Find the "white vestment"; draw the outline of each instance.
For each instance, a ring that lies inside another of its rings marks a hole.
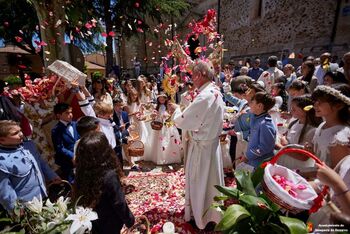
[[[199,89],[199,94],[189,106],[183,111],[176,109],[173,116],[175,124],[178,128],[188,131],[190,139],[188,145],[185,175],[186,179],[185,194],[185,220],[189,221],[193,215],[197,226],[201,229],[204,229],[207,223],[212,221],[218,223],[221,219],[221,215],[216,209],[211,209],[203,216],[214,201],[213,197],[220,194],[213,185],[224,185],[223,162],[222,164],[221,150],[219,140],[219,136],[222,130],[224,109],[224,103],[219,89],[213,84],[208,82]]]

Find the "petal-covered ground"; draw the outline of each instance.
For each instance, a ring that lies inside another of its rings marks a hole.
[[[193,227],[184,220],[184,213],[185,193],[184,189],[185,185],[185,180],[184,169],[181,168],[176,171],[164,172],[160,169],[147,172],[133,172],[129,174],[125,181],[127,184],[135,186],[135,189],[130,193],[126,195],[129,207],[135,216],[136,217],[143,215],[147,217],[150,223],[150,229],[152,233],[162,232],[162,227],[164,223],[169,221],[174,223],[176,228],[176,232],[185,234],[192,233],[206,233]],[[225,177],[225,184],[229,186],[234,184],[234,180],[229,177]]]

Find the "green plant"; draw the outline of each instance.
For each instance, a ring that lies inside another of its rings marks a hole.
[[[13,75],[9,75],[9,76],[5,78],[5,82],[6,81],[8,85],[22,85],[23,83],[20,77]]]
[[[281,233],[300,234],[307,233],[307,227],[303,221],[293,218],[283,216],[280,211],[280,207],[274,203],[262,192],[256,192],[262,179],[264,169],[258,168],[252,176],[250,172],[241,171],[237,171],[234,173],[236,180],[237,188],[218,186],[214,186],[224,195],[213,198],[217,201],[224,201],[232,198],[236,204],[229,205],[227,208],[220,203],[214,203],[213,206],[221,211],[223,215],[222,220],[216,225],[215,230],[217,231],[221,231],[225,234],[243,233],[247,234],[254,233]]]
[[[102,78],[102,76],[103,76],[101,72],[97,71],[93,73],[92,76],[92,80],[96,80]]]

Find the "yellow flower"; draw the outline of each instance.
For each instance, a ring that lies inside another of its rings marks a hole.
[[[313,105],[309,105],[307,106],[306,106],[302,109],[305,111],[310,111],[313,107]]]

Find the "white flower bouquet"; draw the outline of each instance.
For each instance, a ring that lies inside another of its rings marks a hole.
[[[0,233],[6,233],[15,230],[20,230],[20,233],[43,234],[51,234],[56,233],[71,234],[75,233],[80,234],[92,231],[92,221],[98,219],[97,213],[93,211],[89,208],[85,208],[71,204],[69,198],[60,197],[54,204],[48,198],[44,203],[41,198],[35,197],[32,201],[24,203],[18,202],[15,208],[14,213],[11,219],[13,226],[9,227],[2,231]]]

